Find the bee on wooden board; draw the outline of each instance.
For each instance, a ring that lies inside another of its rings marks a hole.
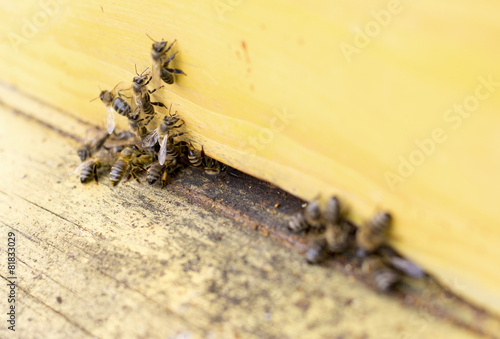
[[[343,220],[335,224],[327,224],[325,231],[324,236],[328,245],[328,248],[331,253],[341,253],[347,249],[350,244],[351,236],[353,232],[354,227],[346,221]]]
[[[391,214],[384,212],[379,212],[370,220],[366,222],[357,229],[356,236],[356,243],[359,249],[358,251],[358,255],[363,256],[367,254],[375,251],[387,241],[387,231],[390,226],[392,218]]]
[[[327,202],[323,212],[322,213],[322,218],[326,224],[334,225],[339,223],[341,215],[341,210],[340,203],[337,197],[333,195]]]
[[[304,209],[304,216],[306,221],[311,228],[318,230],[322,228],[321,217],[321,210],[319,200],[316,198],[307,204],[307,205]]]
[[[178,141],[178,142],[174,140],[174,137],[179,136],[185,134],[181,132],[182,133],[177,133],[173,135],[168,134],[167,139],[165,160],[170,159],[176,159],[182,157],[184,153],[185,146],[185,142],[183,141]],[[159,157],[161,155],[160,151],[159,153]]]
[[[76,151],[81,161],[85,161],[86,159],[90,157],[101,148],[108,138],[110,134],[107,133],[107,132],[95,129],[92,129],[95,135],[87,139],[83,145]]]
[[[341,253],[350,245],[351,237],[355,231],[355,226],[343,218],[342,217],[343,212],[339,200],[335,195],[328,200],[322,213],[322,219],[325,225],[325,231],[324,235],[328,245],[329,251],[332,253]]]
[[[177,52],[168,57],[167,54],[175,43],[175,39],[169,46],[167,41],[156,41],[147,35],[153,42],[151,55],[152,59],[153,71],[153,83],[157,88],[160,84],[160,79],[169,84],[173,84],[175,79],[174,78],[176,74],[180,74],[187,75],[181,70],[177,69],[168,67],[170,62],[175,58]]]
[[[177,136],[183,135],[183,133],[170,134],[172,130],[177,129],[184,124],[184,120],[180,119],[177,114],[171,115],[169,109],[169,115],[165,116],[163,122],[154,130],[144,138],[143,143],[147,147],[155,146],[156,142],[160,144],[160,149],[158,153],[158,160],[161,166],[166,163],[167,157],[170,158],[176,157],[181,154],[179,153],[174,144],[173,138]]]
[[[148,168],[147,177],[148,184],[152,185],[156,182],[161,179],[161,184],[163,188],[166,183],[168,178],[168,174],[173,173],[178,166],[175,158],[163,165],[160,165],[158,161],[154,163]]]
[[[325,237],[321,236],[317,236],[310,240],[307,251],[305,256],[307,263],[312,264],[316,264],[321,262],[327,257],[328,253],[328,245]]]
[[[315,199],[310,202],[307,205],[302,211],[293,216],[290,220],[288,225],[288,229],[293,232],[298,233],[302,231],[307,231],[312,228],[316,230],[321,230],[322,226],[321,219],[321,214],[320,205],[318,199]]]
[[[105,104],[107,112],[106,117],[106,125],[108,134],[110,134],[114,131],[115,125],[115,119],[114,112],[127,117],[130,118],[131,111],[131,107],[129,103],[121,97],[123,96],[117,88],[121,84],[119,83],[110,91],[105,90],[101,91],[99,97],[101,101]]]
[[[126,173],[129,173],[129,176],[133,176],[136,181],[140,181],[139,180],[135,172],[139,169],[144,171],[144,167],[152,163],[154,158],[151,155],[143,154],[138,150],[133,147],[126,147],[120,154],[118,160],[114,164],[111,169],[110,174],[110,180],[113,186],[116,186],[122,179]]]
[[[106,149],[101,149],[91,158],[83,162],[75,169],[74,174],[80,172],[80,180],[82,184],[87,183],[94,179],[98,184],[98,179],[97,170],[102,166],[110,166],[113,161],[113,153]]]
[[[348,222],[343,220],[337,224],[328,224],[324,233],[314,235],[310,240],[308,249],[306,253],[306,259],[308,263],[315,264],[325,260],[328,254],[343,253],[349,246],[351,242],[351,236],[353,233],[355,227]]]
[[[291,217],[288,224],[288,228],[291,232],[298,233],[303,231],[307,231],[309,228],[309,226],[304,216],[303,212],[299,212]]]
[[[203,168],[206,174],[213,175],[217,175],[221,173],[221,171],[227,170],[225,166],[221,166],[220,162],[212,158],[205,155],[203,158],[204,162],[204,166]]]
[[[187,157],[189,162],[191,166],[199,168],[203,168],[204,167],[203,160],[203,152],[204,154],[203,147],[201,151],[196,150],[192,144],[193,143],[189,142],[189,146],[187,152]]]
[[[224,166],[218,161],[206,155],[204,151],[203,145],[201,151],[195,149],[191,142],[187,147],[187,157],[190,165],[194,167],[199,168],[204,170],[206,174],[213,175],[217,175],[226,170],[226,166]]]
[[[160,102],[152,102],[150,96],[153,93],[161,87],[152,90],[148,90],[147,87],[152,78],[148,73],[145,74],[147,68],[139,75],[136,68],[136,74],[137,76],[133,78],[132,91],[132,104],[131,108],[132,112],[131,119],[136,120],[141,117],[140,121],[145,121],[144,125],[147,126],[153,119],[155,115],[155,111],[154,106],[166,108],[164,104]]]
[[[362,272],[370,279],[373,286],[378,290],[384,292],[389,291],[394,285],[400,281],[401,277],[395,270],[388,266],[384,264],[381,258],[376,256],[371,256],[364,259],[362,265]]]
[[[161,178],[162,183],[162,187],[167,178],[167,176],[166,165],[162,165],[157,162],[155,162],[148,168],[147,177],[147,181],[149,185],[153,184]]]

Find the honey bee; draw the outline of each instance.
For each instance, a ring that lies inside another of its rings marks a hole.
[[[307,263],[311,264],[315,264],[321,262],[327,257],[328,253],[328,246],[326,240],[323,236],[319,236],[309,241],[309,246],[305,256]]]
[[[159,162],[154,163],[148,168],[147,177],[148,184],[152,185],[161,178],[161,183],[163,188],[167,181],[168,175],[173,172],[177,166],[177,160],[174,158],[173,160],[163,165],[159,164]]]
[[[196,150],[192,144],[190,141],[187,153],[187,157],[189,162],[193,167],[202,168],[204,167],[203,154],[204,156],[203,146],[201,151]]]
[[[324,234],[328,247],[329,251],[333,253],[340,253],[347,249],[350,243],[351,237],[350,237],[352,229],[350,224],[346,222],[342,221],[335,224],[328,223]]]
[[[181,141],[179,142],[175,142],[173,138],[177,136],[183,135],[185,133],[178,133],[173,135],[169,135],[168,138],[166,148],[166,154],[165,159],[175,159],[181,157],[183,154],[183,150],[185,147],[185,143]]]
[[[359,249],[357,254],[362,256],[375,251],[386,242],[387,238],[387,231],[390,226],[392,218],[390,214],[385,212],[380,212],[374,216],[374,217],[359,228],[356,234],[356,243]]]
[[[177,69],[168,67],[170,62],[174,59],[177,53],[173,53],[170,57],[167,58],[167,54],[175,43],[175,39],[169,46],[167,41],[156,41],[148,35],[148,36],[153,42],[151,55],[152,59],[153,71],[153,83],[156,87],[160,85],[160,79],[169,84],[173,84],[175,74],[180,74],[187,75],[181,70]]]
[[[112,155],[107,149],[102,149],[96,153],[94,157],[87,160],[83,162],[75,169],[74,173],[80,172],[80,180],[82,184],[87,183],[94,179],[98,184],[98,178],[97,171],[101,166],[105,165],[109,166],[113,160]]]
[[[323,219],[325,223],[331,225],[335,225],[339,223],[340,219],[340,203],[337,197],[333,196],[328,201],[322,214]]]
[[[173,139],[175,137],[181,135],[185,133],[177,133],[173,135],[170,134],[171,131],[180,127],[184,124],[184,121],[177,116],[177,114],[172,115],[168,114],[170,115],[164,117],[164,121],[158,127],[145,137],[143,142],[145,146],[149,147],[153,146],[158,142],[160,145],[160,149],[158,153],[158,160],[161,165],[165,164],[167,158],[171,159],[176,157],[180,155],[180,151],[176,148]],[[182,123],[178,124],[179,120]]]
[[[210,157],[206,156],[203,157],[204,162],[204,166],[203,168],[206,174],[213,175],[217,175],[222,171],[226,169],[226,167],[225,166],[221,166],[220,162]]]
[[[162,182],[162,187],[164,182],[166,182],[167,178],[167,176],[166,165],[161,165],[157,162],[155,162],[148,168],[147,177],[148,184],[151,185],[153,184],[161,178]]]
[[[191,166],[203,169],[207,174],[212,175],[217,175],[226,170],[226,166],[221,164],[220,162],[206,155],[204,151],[203,145],[201,151],[196,150],[190,142],[187,148],[187,157],[189,162]]]
[[[153,119],[155,115],[155,111],[154,106],[159,106],[165,108],[167,107],[162,102],[151,102],[150,94],[154,93],[159,87],[152,90],[148,90],[147,87],[152,78],[148,73],[144,74],[147,70],[144,71],[139,75],[136,68],[136,74],[137,76],[133,78],[132,93],[132,104],[131,109],[134,113],[130,116],[133,120],[137,120],[142,112],[143,116],[140,120],[146,121],[145,123],[146,127]]]
[[[126,147],[120,154],[118,160],[114,164],[111,169],[110,174],[110,180],[113,186],[116,186],[122,179],[129,169],[129,167],[133,167],[130,170],[130,174],[135,177],[134,179],[138,180],[137,175],[136,176],[133,166],[134,162],[134,159],[138,157],[139,151],[131,147]]]
[[[100,149],[108,138],[110,134],[109,134],[100,130],[96,130],[98,131],[92,130],[96,132],[94,136],[88,139],[77,152],[78,155],[82,162],[91,156]]]
[[[321,217],[322,217],[321,213],[320,204],[318,199],[315,199],[310,202],[307,205],[304,209],[303,214],[304,212],[304,217],[308,225],[312,228],[316,230],[320,230],[322,228]]]
[[[127,117],[130,117],[131,111],[131,107],[128,102],[123,99],[121,93],[116,88],[121,84],[119,83],[110,91],[105,90],[101,91],[99,97],[101,101],[105,104],[107,112],[106,119],[106,123],[107,131],[110,135],[114,131],[115,125],[115,119],[114,112]]]
[[[367,258],[363,261],[362,268],[362,272],[369,277],[373,285],[377,290],[385,292],[390,290],[393,286],[399,282],[401,277],[397,272],[388,266],[384,264],[382,260],[378,257],[373,256]]]
[[[307,231],[309,229],[309,225],[306,220],[303,212],[299,212],[291,217],[288,224],[288,228],[291,232],[298,233],[303,231]]]
[[[316,199],[307,204],[307,205],[302,211],[298,213],[291,217],[289,221],[288,228],[291,232],[298,233],[304,231],[309,231],[311,227],[319,230],[321,227],[321,217],[319,201]]]

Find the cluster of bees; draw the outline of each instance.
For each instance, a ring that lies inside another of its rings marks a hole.
[[[167,114],[162,117],[156,112],[155,107],[168,108],[163,103],[151,101],[151,94],[163,87],[162,82],[169,85],[173,84],[177,75],[186,75],[182,70],[169,67],[178,52],[168,55],[176,40],[169,45],[167,41],[156,41],[153,40],[151,56],[152,60],[152,70],[148,73],[148,68],[133,78],[132,86],[126,89],[119,89],[120,83],[110,91],[105,90],[101,91],[99,97],[106,107],[106,131],[101,131],[89,139],[77,152],[82,162],[75,171],[80,173],[80,179],[82,183],[98,181],[98,169],[102,167],[111,167],[109,177],[113,186],[117,185],[125,176],[132,177],[139,182],[138,173],[147,172],[147,180],[150,185],[160,180],[163,187],[168,177],[184,166],[191,166],[202,169],[209,174],[215,175],[224,170],[225,166],[204,154],[203,147],[199,150],[194,148],[191,142],[178,138],[186,133],[179,130],[185,123],[176,113],[171,115],[171,104]],[[387,246],[387,232],[390,226],[392,217],[389,213],[381,212],[358,227],[346,218],[346,210],[341,206],[338,197],[332,197],[323,204],[317,199],[312,201],[300,212],[292,217],[288,225],[289,230],[296,233],[306,233],[310,239],[306,257],[307,263],[318,264],[332,254],[345,253],[355,248],[357,256],[362,259],[362,271],[372,278],[372,282],[377,289],[387,291],[397,284],[403,274],[416,278],[421,278],[425,274],[418,266],[400,256]],[[129,130],[119,133],[115,132],[115,113],[127,117],[129,122]],[[130,97],[122,93],[128,90],[132,93]],[[154,88],[150,90],[147,85],[152,81]]]
[[[308,203],[302,211],[291,217],[287,228],[293,233],[306,233],[309,238],[308,249],[305,256],[308,263],[317,265],[331,255],[342,254],[355,251],[357,257],[363,261],[361,265],[363,274],[368,277],[374,287],[381,291],[387,291],[393,288],[401,279],[405,275],[415,278],[421,278],[425,274],[422,269],[410,261],[400,256],[387,245],[387,232],[390,227],[392,219],[391,214],[384,212],[377,213],[373,218],[358,226],[346,218],[347,210],[342,207],[338,198],[333,196],[322,205],[318,198]]]
[[[162,116],[156,112],[155,107],[168,108],[161,102],[151,101],[151,94],[163,87],[162,83],[169,85],[173,84],[177,75],[187,75],[181,70],[169,66],[178,52],[170,53],[175,41],[170,44],[166,41],[156,41],[149,37],[153,41],[151,54],[152,62],[152,69],[148,72],[149,66],[140,75],[137,71],[130,87],[125,89],[120,89],[118,83],[111,91],[101,90],[99,97],[106,107],[106,132],[100,132],[88,139],[78,151],[78,155],[83,162],[76,168],[75,173],[80,173],[80,179],[82,183],[98,181],[98,169],[102,167],[111,167],[109,177],[113,186],[117,185],[125,176],[139,181],[138,175],[142,172],[147,172],[147,180],[150,185],[160,180],[163,186],[169,176],[184,166],[191,166],[199,168],[209,174],[216,175],[226,168],[219,162],[205,155],[203,147],[199,150],[189,141],[178,139],[186,132],[180,132],[179,128],[183,126],[185,122],[176,113],[171,115],[171,104],[167,114]],[[115,132],[115,112],[128,118],[129,130],[119,133]],[[147,89],[150,82],[154,85],[154,89]],[[125,95],[126,90],[131,92],[130,96]]]

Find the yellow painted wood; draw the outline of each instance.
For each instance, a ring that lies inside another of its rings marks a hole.
[[[129,181],[113,188],[106,179],[98,184],[81,185],[73,171],[79,162],[75,152],[78,144],[55,130],[0,105],[0,157],[2,161],[0,168],[0,248],[5,249],[8,231],[16,233],[17,321],[15,334],[0,325],[0,337],[29,339],[48,338],[295,338],[369,337],[442,338],[475,338],[478,332],[494,337],[500,330],[500,324],[496,318],[472,309],[427,281],[414,296],[422,296],[427,300],[419,303],[379,294],[337,268],[307,265],[300,254],[240,223],[193,203],[185,196],[168,189]],[[78,132],[86,128],[68,116],[65,121]],[[6,297],[0,300],[0,311],[7,310]],[[0,274],[3,285],[7,276],[2,267]],[[0,259],[6,263],[6,253],[2,250]],[[39,106],[48,115],[51,108]]]
[[[105,109],[99,101],[89,103],[99,92],[98,86],[110,88],[120,81],[129,82],[134,74],[134,63],[141,69],[150,65],[149,52],[151,43],[146,33],[157,39],[177,40],[175,66],[184,70],[188,76],[179,78],[177,84],[164,89],[157,97],[177,110],[185,120],[191,137],[204,147],[210,155],[246,172],[273,183],[305,199],[318,195],[338,194],[350,205],[352,217],[358,221],[366,219],[378,209],[387,209],[395,215],[391,241],[399,250],[423,266],[461,296],[491,310],[500,311],[500,273],[495,264],[500,257],[500,236],[498,202],[500,162],[499,151],[500,63],[498,4],[488,1],[468,1],[458,4],[452,1],[366,1],[362,2],[272,1],[187,0],[183,1],[138,1],[126,4],[110,1],[61,1],[5,3],[0,6],[0,15],[6,20],[0,28],[0,80],[86,121],[104,124]],[[23,107],[23,100],[13,101],[10,91],[3,89],[1,99],[15,107]]]

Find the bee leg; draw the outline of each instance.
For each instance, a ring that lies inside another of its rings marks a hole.
[[[98,177],[97,170],[97,166],[93,166],[93,175],[96,182],[97,185],[98,183]]]
[[[118,94],[120,97],[124,97],[128,99],[132,98],[129,96],[127,96],[119,92]]]
[[[179,133],[169,136],[172,138],[183,135],[184,134],[186,133],[182,132],[180,133]]]
[[[151,94],[155,92],[159,89],[163,88],[165,86],[163,85],[159,87],[152,90],[147,91],[150,93],[148,94]]]
[[[164,103],[158,102],[149,102],[153,105],[158,106],[165,108],[167,108],[166,105],[162,104]]]
[[[153,120],[154,116],[153,114],[147,121],[144,126],[146,126]],[[141,119],[144,120],[146,119]]]
[[[164,172],[161,179],[162,188],[164,188],[167,182],[168,176],[168,171],[166,167],[164,170]]]
[[[137,175],[132,171],[130,171],[128,175],[126,180],[124,181],[125,183],[129,181],[131,177],[132,178],[133,177],[139,184],[140,182],[140,180],[139,180]]]
[[[175,39],[167,48],[164,53],[166,54],[172,47],[175,43],[177,40]]]
[[[188,75],[183,71],[179,69],[165,67],[164,69],[168,72],[170,73],[177,74],[182,74],[186,76]]]
[[[181,120],[181,124],[177,126],[174,127],[177,128],[178,128],[182,126],[183,124],[184,126],[184,122],[185,123],[183,119],[179,119],[180,122]]]
[[[140,182],[140,181],[138,177],[133,170],[132,172],[131,170],[130,174],[139,184]]]
[[[150,82],[152,80],[152,76],[150,76],[148,80],[144,85],[145,86],[147,86]]]
[[[168,69],[167,67],[171,60],[173,60],[178,52],[173,53],[166,61],[165,59],[165,62],[163,64],[162,68]],[[171,47],[170,45],[169,49]]]
[[[224,166],[226,169],[228,174],[234,177],[239,178],[239,176],[235,173],[231,171],[229,171],[227,166],[225,164]]]

